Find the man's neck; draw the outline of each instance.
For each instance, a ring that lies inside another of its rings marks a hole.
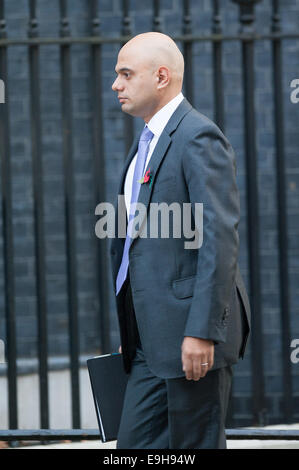
[[[180,90],[170,96],[166,97],[162,100],[159,103],[159,104],[155,110],[148,116],[144,118],[144,122],[147,124],[158,111],[159,111],[171,101],[182,91]]]

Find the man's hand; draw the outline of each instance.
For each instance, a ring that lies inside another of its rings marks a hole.
[[[122,348],[120,344],[119,348],[118,352],[119,350],[119,353],[122,353]]]
[[[182,351],[182,360],[183,370],[185,371],[186,379],[189,380],[196,380],[196,381],[205,376],[208,370],[212,368],[214,361],[214,345],[213,341],[194,337],[190,337],[186,336],[183,341],[181,349]]]

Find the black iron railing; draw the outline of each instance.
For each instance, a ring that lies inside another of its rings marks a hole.
[[[0,441],[47,441],[80,440],[100,440],[99,429],[73,429],[69,430],[61,429],[39,429],[37,430],[14,430],[4,431],[0,430]],[[226,436],[228,440],[250,440],[254,439],[265,440],[286,440],[295,441],[299,440],[299,430],[286,430],[250,428],[252,429],[241,428],[243,429],[226,429]]]

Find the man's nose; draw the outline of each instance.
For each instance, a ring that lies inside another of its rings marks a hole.
[[[119,80],[118,82],[118,78],[117,77],[112,85],[112,90],[114,91],[116,91],[122,88],[121,87]]]

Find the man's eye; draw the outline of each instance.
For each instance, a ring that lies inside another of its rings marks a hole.
[[[129,78],[130,74],[128,73],[126,73],[124,74],[126,78]]]

